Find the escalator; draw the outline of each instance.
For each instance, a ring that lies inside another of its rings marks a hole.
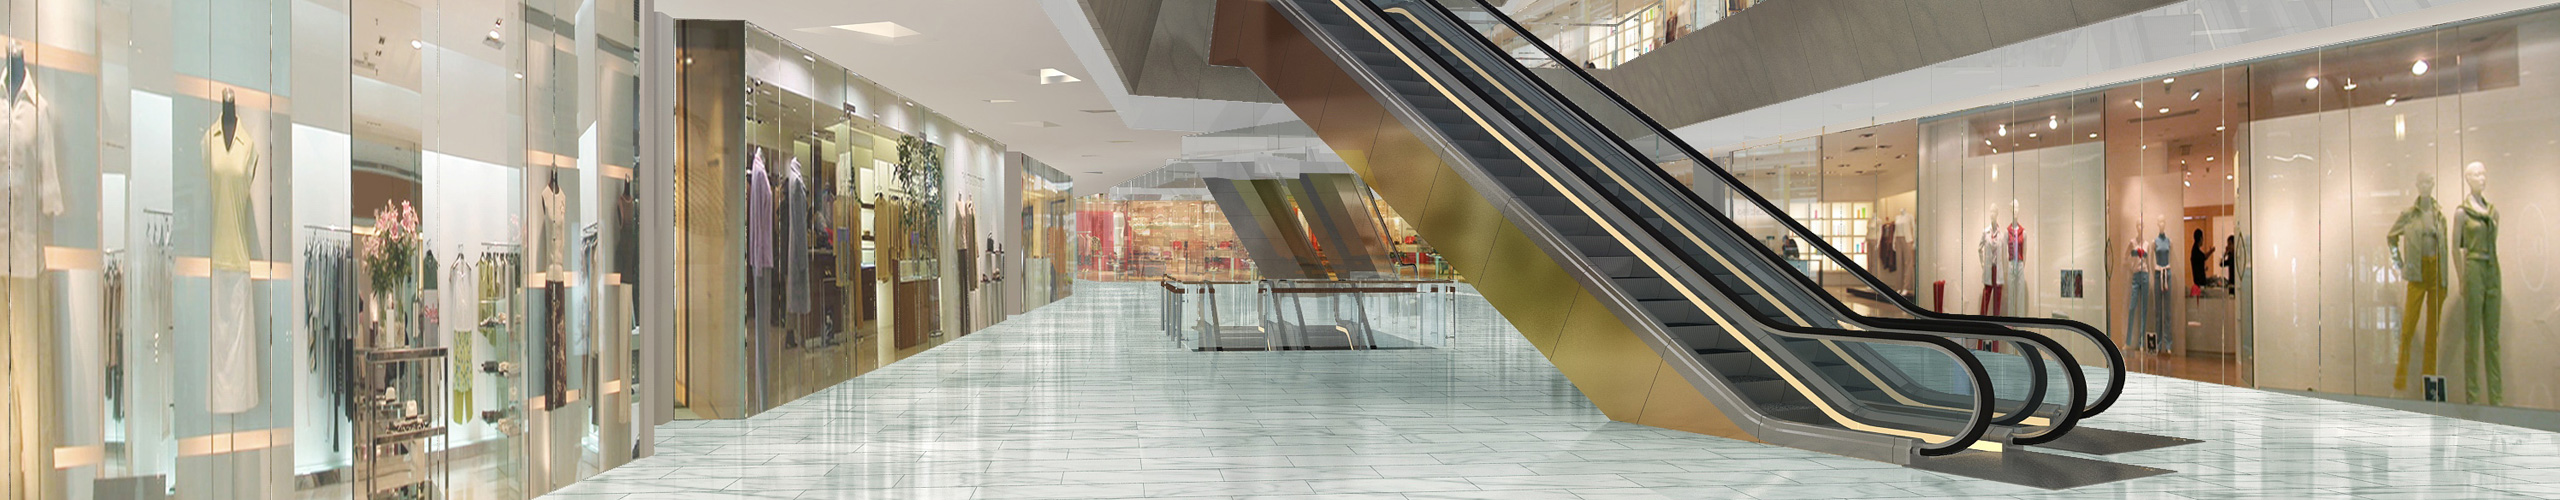
[[[1546,255],[1716,409],[1743,438],[1918,467],[1934,457],[1971,457],[1964,465],[2020,470],[2012,446],[2063,443],[2082,419],[2103,412],[2123,391],[2121,359],[2102,332],[2068,320],[1953,316],[1924,310],[1858,267],[1770,203],[1571,66],[1532,70],[1521,59],[1563,59],[1495,10],[1475,0],[1228,0],[1221,8],[1221,43],[1237,44],[1255,25],[1228,21],[1227,8],[1268,9],[1297,33],[1262,25],[1263,39],[1302,36],[1317,54],[1283,48],[1252,56],[1227,55],[1263,77],[1336,148],[1366,143],[1340,92],[1299,92],[1328,76],[1303,66],[1322,56],[1391,116],[1374,127],[1402,129],[1429,149],[1443,169],[1436,177],[1415,158],[1394,156],[1391,134],[1376,134],[1375,155],[1356,167],[1402,213],[1483,200],[1525,242]],[[1815,247],[1817,264],[1854,276],[1856,283],[1825,285],[1762,243],[1789,238]],[[1435,231],[1462,239],[1481,231],[1481,220],[1425,215],[1417,228],[1438,245]],[[1611,369],[1566,370],[1590,394]],[[1674,166],[1701,171],[1693,187],[1669,175]],[[1839,296],[1861,286],[1867,299],[1855,305]],[[1427,196],[1392,193],[1420,181]],[[1496,39],[1526,45],[1522,51],[1504,51]],[[1499,244],[1474,258],[1498,261]],[[1541,292],[1486,290],[1501,308],[1497,295]],[[1536,272],[1533,264],[1494,272]]]

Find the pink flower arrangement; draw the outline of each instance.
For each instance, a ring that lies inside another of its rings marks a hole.
[[[417,257],[422,246],[421,223],[419,215],[413,205],[405,201],[395,204],[386,200],[385,205],[374,213],[375,231],[371,237],[363,240],[361,253],[371,281],[371,288],[378,294],[391,292],[394,286],[404,283],[417,272]]]

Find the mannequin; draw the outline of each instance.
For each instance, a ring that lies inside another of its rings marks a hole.
[[[2013,198],[2010,209],[2010,223],[2007,228],[2006,239],[2006,276],[2004,282],[2004,294],[2010,302],[2003,305],[2008,314],[2029,315],[2026,308],[2027,284],[2025,277],[2026,238],[2025,229],[2019,221],[2018,207],[2020,203]]]
[[[2155,233],[2150,250],[2153,287],[2151,318],[2150,323],[2155,328],[2156,350],[2163,352],[2173,352],[2177,328],[2173,316],[2172,289],[2174,285],[2173,243],[2166,234],[2168,225],[2164,216],[2155,216],[2154,228]]]
[[[548,263],[543,283],[545,298],[546,316],[544,410],[555,410],[567,403],[566,351],[568,342],[565,321],[567,316],[565,286],[566,242],[565,197],[560,186],[558,169],[549,171],[547,187],[539,194],[542,207],[542,242],[547,245]]]
[[[1885,218],[1880,221],[1877,233],[1878,239],[1874,250],[1880,269],[1888,273],[1898,272],[1899,268],[1899,256],[1896,252],[1895,243],[1899,229],[1894,218]]]
[[[59,125],[48,100],[38,94],[23,42],[11,39],[6,48],[5,66],[0,66],[0,97],[6,97],[8,120],[0,140],[5,140],[7,151],[0,164],[0,217],[0,261],[6,264],[5,291],[0,300],[12,310],[50,310],[51,292],[41,279],[43,246],[50,239],[49,218],[65,212],[59,161],[60,146],[53,134]],[[0,420],[0,455],[0,497],[55,498],[63,496],[61,480],[54,473],[53,450],[63,442],[62,411],[25,411]],[[56,352],[55,334],[48,314],[8,314],[0,343],[0,359],[18,360],[7,365],[0,378],[20,387],[56,387],[61,374],[54,365],[57,356],[35,354]],[[62,408],[60,390],[26,390],[0,389],[0,404],[12,408],[40,410]]]
[[[204,136],[202,146],[210,180],[212,229],[212,313],[208,409],[215,414],[245,413],[258,406],[260,398],[250,272],[253,266],[250,248],[255,229],[252,191],[258,177],[260,159],[255,145],[241,126],[234,91],[226,88],[221,94],[220,115]]]
[[[2008,244],[2003,230],[1998,221],[1997,210],[1993,209],[1987,219],[1987,225],[1981,236],[1978,252],[1983,271],[1982,281],[1983,285],[1978,315],[1994,316],[2003,314],[2005,275],[2002,269],[2007,262]]]
[[[1910,237],[1908,232],[1917,230],[1908,208],[1898,210],[1892,222],[1898,230],[1896,234],[1888,238],[1884,243],[1887,248],[1895,252],[1898,260],[1911,257]],[[1916,283],[1913,281],[1917,272],[1902,272],[1897,276],[1898,280],[1897,284],[1906,294],[1915,293]]]
[[[2437,349],[2442,320],[2441,309],[2447,293],[2444,259],[2446,222],[2433,195],[2436,187],[2433,173],[2422,172],[2417,179],[2417,196],[2412,206],[2402,212],[2385,237],[2391,249],[2390,259],[2408,285],[2400,327],[2400,347],[2394,379],[2395,390],[2406,390],[2412,340],[2422,324],[2426,330],[2424,349],[2420,354],[2423,376],[2437,375]]]
[[[2136,236],[2127,242],[2128,267],[2131,271],[2126,320],[2125,342],[2128,348],[2146,348],[2154,338],[2148,328],[2158,325],[2145,325],[2150,318],[2149,303],[2151,283],[2150,260],[2148,246],[2138,235],[2144,229],[2138,221],[2132,231]]]
[[[2503,381],[2499,342],[2503,303],[2502,283],[2497,253],[2498,226],[2496,208],[2485,199],[2486,169],[2482,162],[2471,162],[2464,167],[2464,175],[2469,194],[2458,211],[2454,247],[2461,256],[2460,279],[2463,285],[2463,311],[2465,318],[2465,393],[2470,403],[2496,405],[2503,403]]]

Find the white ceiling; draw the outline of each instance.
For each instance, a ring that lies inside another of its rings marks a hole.
[[[952,119],[1075,177],[1079,193],[1095,193],[1111,184],[1160,167],[1181,155],[1181,139],[1191,132],[1131,129],[1116,112],[1095,113],[1090,110],[1115,110],[1096,77],[1079,58],[1038,0],[659,0],[658,9],[677,19],[736,19],[752,22]],[[829,27],[889,21],[918,33],[893,39]],[[1038,73],[1045,68],[1055,68],[1084,81],[1042,86]],[[989,103],[993,99],[1010,99],[1012,103]]]

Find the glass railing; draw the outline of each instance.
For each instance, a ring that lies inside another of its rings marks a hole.
[[[1160,323],[1167,338],[1182,347],[1204,351],[1360,350],[1442,348],[1455,338],[1455,311],[1459,284],[1449,280],[1323,280],[1181,281],[1168,278],[1160,281]]]
[[[1755,233],[1718,213],[1709,211],[1650,161],[1664,156],[1614,141],[1615,129],[1582,124],[1587,118],[1565,102],[1547,97],[1548,87],[1514,65],[1500,63],[1508,58],[1476,31],[1449,21],[1458,17],[1427,3],[1402,0],[1369,0],[1382,16],[1460,79],[1469,81],[1489,104],[1508,115],[1592,187],[1633,217],[1703,275],[1733,275],[1745,278],[1734,292],[1758,295],[1782,307],[1757,319],[1810,331],[1837,328],[1876,330],[1897,328],[1842,321],[1837,312],[1816,300],[1829,298],[1816,283],[1792,275],[1790,268],[1771,268],[1770,250],[1753,243]],[[2078,374],[2062,371],[2061,346],[1986,324],[1931,325],[1928,334],[1974,339],[2013,346],[2008,352],[1978,353],[1988,356],[2014,358],[1996,364],[2025,367],[2001,379],[2001,422],[2042,428],[2020,433],[2033,435],[2068,429],[2082,397]],[[1862,403],[1883,403],[1878,414],[1934,413],[1948,419],[1961,410],[1927,402],[1958,399],[1973,393],[1913,382],[1949,378],[1914,376],[1893,366],[1897,358],[1878,355],[1881,350],[1828,341],[1783,343],[1798,359],[1851,365],[1869,387],[1863,393],[1877,396]],[[1773,222],[1780,227],[1793,223],[1780,212],[1766,211],[1739,219]],[[2049,383],[2045,372],[2063,372],[2066,382]],[[1757,209],[1749,204],[1725,203],[1726,208]],[[1657,140],[1656,150],[1677,143]]]
[[[1565,131],[1576,128],[1563,122],[1578,122],[1599,129],[1585,138],[1568,138],[1563,154],[1590,156],[1596,162],[1615,153],[1642,159],[1642,168],[1607,172],[1601,183],[1619,184],[1648,206],[1632,207],[1663,214],[1671,222],[1664,235],[1696,250],[1713,249],[1726,256],[1757,256],[1758,263],[1724,262],[1738,268],[1784,267],[1802,285],[1769,292],[1816,300],[1801,303],[1829,303],[1831,311],[1807,313],[1871,327],[1945,330],[1960,337],[1979,336],[2005,360],[1985,359],[1990,366],[2044,364],[2056,383],[2068,378],[2095,378],[2105,389],[2085,398],[2053,390],[2054,403],[2077,400],[2078,414],[2093,415],[2112,403],[2122,390],[2121,358],[2104,334],[2085,324],[2057,319],[1963,316],[1927,311],[1883,283],[1774,204],[1682,142],[1579,69],[1520,71],[1515,68],[1479,68],[1515,86],[1542,89],[1546,97],[1517,96],[1520,105],[1534,111],[1533,120],[1553,122]],[[1440,12],[1440,22],[1465,18],[1465,32],[1479,40],[1518,37],[1519,27],[1479,0],[1372,0],[1386,10],[1403,9],[1421,23],[1427,10]],[[2068,354],[2040,356],[2041,363],[2028,363],[2000,331],[1981,322],[2035,333],[2048,348]],[[1794,242],[1813,251],[1784,255],[1756,242]],[[1683,186],[1670,172],[1695,167],[1693,185]],[[1720,240],[1709,236],[1719,225],[1744,237]],[[1478,53],[1476,60],[1508,59],[1510,55]],[[2064,360],[2096,365],[2064,371]],[[1847,302],[1877,302],[1876,307],[1851,308]],[[1794,260],[1813,260],[1817,265],[1795,265]],[[1963,319],[1973,324],[1926,320]],[[1540,45],[1535,48],[1551,55],[1554,49]],[[1470,44],[1451,42],[1461,52]],[[1863,295],[1881,299],[1843,299]],[[1816,269],[1841,270],[1835,273],[1818,273]]]

